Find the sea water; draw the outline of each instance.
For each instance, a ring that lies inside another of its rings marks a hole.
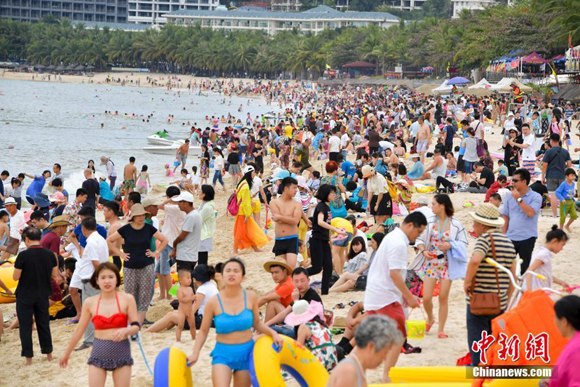
[[[229,113],[245,122],[247,112],[252,118],[273,109],[261,99],[252,99],[237,97],[226,97],[216,94],[199,95],[196,91],[141,87],[129,87],[89,84],[75,84],[47,82],[0,80],[0,170],[8,170],[12,177],[19,173],[38,174],[47,169],[52,170],[53,163],[60,163],[65,180],[65,188],[73,192],[81,185],[84,178],[82,172],[90,160],[94,160],[98,176],[106,175],[106,171],[99,161],[101,156],[109,156],[116,165],[119,184],[122,179],[123,167],[131,156],[135,156],[138,172],[143,164],[148,165],[152,182],[165,181],[164,165],[173,163],[175,156],[152,154],[143,150],[148,145],[147,137],[160,130],[166,129],[173,137],[187,138],[192,124],[204,128],[211,125],[205,117],[228,115]],[[31,180],[26,178],[24,191]],[[169,115],[175,116],[172,122],[168,122]],[[115,116],[104,111],[119,112]]]

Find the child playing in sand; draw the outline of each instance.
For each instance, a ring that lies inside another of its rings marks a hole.
[[[553,224],[551,231],[546,234],[546,243],[536,251],[532,257],[528,270],[533,271],[545,277],[544,279],[540,279],[535,276],[527,275],[524,284],[524,289],[529,291],[539,289],[546,287],[551,288],[553,282],[565,288],[570,287],[567,283],[552,276],[552,263],[553,255],[559,253],[564,247],[569,239],[566,233]]]
[[[151,188],[151,183],[147,165],[143,165],[139,176],[136,183],[136,190],[141,194],[147,194],[148,190],[148,188]]]
[[[574,196],[575,182],[577,175],[573,168],[567,168],[565,172],[565,179],[555,191],[555,195],[560,202],[560,229],[564,228],[564,224],[568,214],[570,218],[564,229],[569,232],[572,232],[570,225],[577,219],[577,216]]]
[[[186,319],[190,328],[192,340],[194,340],[196,335],[196,327],[194,317],[192,311],[192,304],[195,298],[195,295],[191,286],[192,281],[191,278],[191,272],[187,270],[179,270],[178,275],[180,287],[177,293],[177,297],[179,302],[178,313],[178,324],[176,328],[176,341],[181,342],[181,334]]]
[[[169,164],[165,164],[165,173],[166,177],[174,177],[174,174]]]

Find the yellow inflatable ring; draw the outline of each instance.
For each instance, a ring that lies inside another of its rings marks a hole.
[[[0,265],[0,279],[6,286],[9,289],[14,293],[16,289],[18,282],[13,280],[13,276],[14,268],[13,259],[10,259],[2,263],[4,264]],[[0,304],[7,303],[12,303],[16,301],[15,295],[10,295],[4,292],[5,291],[0,291]]]
[[[314,355],[307,349],[293,340],[285,336],[281,336],[284,342],[281,348],[276,349],[270,336],[263,336],[256,341],[250,361],[250,373],[253,387],[275,387],[286,385],[281,374],[281,369],[291,374],[302,387],[326,387],[329,378],[329,375],[326,369]]]
[[[160,351],[155,360],[154,371],[154,387],[193,387],[192,375],[191,370],[187,365],[187,358],[184,352],[178,348],[174,347],[169,347]]]

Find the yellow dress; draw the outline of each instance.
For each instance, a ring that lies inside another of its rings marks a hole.
[[[237,193],[237,199],[240,204],[238,214],[235,221],[234,228],[234,250],[241,250],[251,248],[262,248],[269,242],[269,238],[255,221],[253,218],[252,200],[248,183],[244,181],[238,186]]]

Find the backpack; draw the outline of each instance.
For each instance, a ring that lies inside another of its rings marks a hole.
[[[232,193],[229,198],[227,202],[227,211],[230,215],[234,216],[238,216],[240,202],[237,199],[237,191],[233,193]]]

